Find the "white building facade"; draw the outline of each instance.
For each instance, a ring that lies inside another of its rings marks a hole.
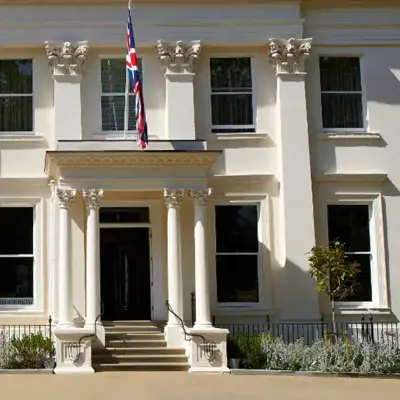
[[[374,314],[376,318],[396,320],[400,313],[400,253],[396,240],[400,236],[398,136],[400,101],[400,4],[388,8],[347,3],[333,9],[324,0],[311,2],[250,1],[246,4],[233,2],[137,1],[132,9],[138,55],[141,65],[150,144],[145,152],[137,149],[133,110],[124,136],[125,44],[126,2],[77,0],[68,5],[48,1],[45,5],[20,0],[17,5],[0,0],[0,257],[0,324],[43,324],[51,314],[57,325],[59,343],[92,331],[101,311],[103,320],[150,320],[164,323],[167,343],[178,348],[184,346],[179,321],[166,307],[167,300],[176,314],[188,323],[191,319],[191,293],[196,293],[196,332],[210,337],[224,351],[225,330],[212,329],[212,315],[221,323],[264,321],[267,315],[273,320],[290,322],[317,321],[330,312],[329,303],[316,292],[315,284],[308,275],[308,253],[312,247],[339,238],[348,244],[348,253],[361,263],[360,288],[351,299],[339,303],[337,313],[344,318],[358,318],[362,314]]]

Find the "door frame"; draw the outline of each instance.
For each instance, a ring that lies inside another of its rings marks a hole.
[[[149,236],[150,287],[151,320],[160,319],[160,314],[163,310],[159,307],[166,302],[160,300],[160,293],[164,297],[162,262],[162,229],[159,228],[162,226],[162,202],[158,200],[133,200],[125,201],[111,200],[101,202],[100,208],[104,208],[111,207],[115,208],[132,207],[148,207],[150,223],[99,223],[99,231],[103,228],[114,228],[118,229],[125,228],[148,228]]]

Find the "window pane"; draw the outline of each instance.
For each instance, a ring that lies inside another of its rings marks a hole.
[[[33,298],[33,257],[26,258],[0,258],[0,271],[1,275],[0,284],[0,298]]]
[[[33,132],[33,113],[32,96],[27,97],[0,97],[0,132]]]
[[[369,205],[328,205],[328,218],[329,240],[330,241],[338,240],[346,245],[346,251],[353,252],[369,252],[371,248],[370,243],[369,220]]]
[[[259,302],[258,285],[258,256],[254,255],[234,255],[230,256],[224,255],[222,256],[217,256],[216,262],[217,274],[217,294],[218,302],[222,303],[231,302]]]
[[[363,128],[364,123],[363,119],[362,94],[343,94],[321,93],[323,128]]]
[[[371,272],[371,264],[370,255],[348,255],[349,261],[357,261],[360,265],[360,269],[361,271],[356,280],[357,284],[353,295],[348,297],[342,301],[364,301],[362,302],[372,301],[372,295]]]
[[[358,57],[320,57],[320,73],[321,91],[361,91],[360,62]]]
[[[32,60],[0,60],[0,94],[32,94]]]
[[[252,86],[251,69],[251,62],[250,58],[213,58],[210,60],[211,82],[212,91],[241,91],[244,89],[251,90]]]
[[[0,207],[0,221],[1,225],[0,234],[0,254],[6,255],[23,254],[33,254],[33,208],[27,207],[16,207],[12,208]],[[0,258],[0,264],[3,262]]]
[[[149,207],[133,207],[131,208],[100,208],[100,223],[146,223],[150,221],[149,214]]]
[[[212,95],[212,125],[253,125],[253,115],[252,94],[242,94],[240,95]]]
[[[126,71],[126,64],[125,59],[101,59],[101,73],[102,93],[125,93]]]
[[[102,131],[124,131],[124,121],[125,99],[125,95],[120,95],[118,96],[102,96],[101,100],[102,114]],[[135,101],[134,96],[129,96],[129,120],[128,127],[129,131],[136,131],[135,106]]]
[[[122,59],[101,59],[101,73],[102,93],[125,93],[126,77],[126,63],[125,59],[121,58]],[[141,72],[141,59],[138,59],[139,69]],[[134,92],[131,86],[130,88],[130,92]]]
[[[216,206],[215,210],[217,253],[241,253],[248,252],[258,253],[259,247],[257,228],[258,216],[257,206],[253,205],[238,206],[234,205],[229,205],[225,206]]]

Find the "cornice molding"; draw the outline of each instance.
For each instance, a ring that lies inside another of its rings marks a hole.
[[[220,151],[179,152],[171,151],[149,151],[143,152],[139,151],[101,152],[64,152],[48,151],[46,154],[45,171],[48,176],[54,176],[57,170],[65,168],[69,169],[76,168],[180,168],[184,167],[207,168],[214,164],[220,155]]]

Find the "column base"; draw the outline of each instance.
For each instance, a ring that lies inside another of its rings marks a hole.
[[[194,327],[196,329],[214,329],[214,328],[211,322],[197,322],[196,320]]]
[[[55,374],[83,374],[94,373],[94,369],[92,367],[92,340],[95,338],[89,336],[95,334],[94,329],[76,328],[61,328],[57,326],[54,332],[56,339],[56,363]]]
[[[189,373],[229,373],[230,371],[227,365],[227,335],[230,333],[228,329],[210,328],[201,329],[196,327],[189,330],[189,333],[200,336],[192,336],[187,349],[190,366]],[[204,338],[206,342],[205,344],[203,338]],[[209,350],[211,346],[212,351]]]
[[[181,326],[179,325],[169,325],[167,324],[164,330],[165,339],[167,343],[167,347],[174,348],[184,348],[185,346],[185,342],[184,333]]]

